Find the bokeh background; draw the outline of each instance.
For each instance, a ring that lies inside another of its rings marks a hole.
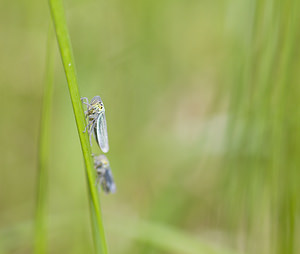
[[[114,195],[100,195],[110,253],[143,253],[300,253],[299,239],[300,129],[299,85],[300,5],[299,0],[243,0],[190,1],[176,0],[126,0],[98,1],[65,0],[65,7],[76,64],[81,95],[90,98],[100,94],[106,107],[110,147],[108,155],[118,190]],[[37,185],[39,127],[45,78],[46,46],[50,15],[47,1],[19,1],[1,0],[0,7],[0,111],[2,119],[0,129],[0,253],[31,253],[33,248],[33,231]],[[47,194],[47,229],[48,253],[93,253],[87,190],[82,154],[61,60],[56,46],[55,57],[53,108],[49,135],[50,141]],[[101,152],[94,142],[93,153]]]

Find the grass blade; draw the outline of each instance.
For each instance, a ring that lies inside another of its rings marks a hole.
[[[73,55],[66,23],[63,4],[61,0],[49,0],[52,18],[54,23],[55,30],[61,56],[66,76],[76,122],[85,164],[89,190],[90,204],[93,232],[97,254],[100,253],[100,248],[103,254],[108,253],[100,206],[98,192],[95,186],[95,181],[94,170],[90,147],[87,133],[83,133],[85,126],[85,118],[84,113],[80,99]],[[101,247],[99,246],[98,239],[100,240]]]
[[[52,103],[54,67],[54,56],[53,52],[54,48],[54,41],[53,30],[50,28],[53,26],[49,26],[47,45],[46,64],[46,71],[45,86],[43,102],[42,108],[40,133],[39,142],[39,159],[37,183],[37,193],[35,225],[35,234],[34,253],[45,253],[46,249],[46,236],[45,227],[46,221],[45,216],[46,216],[47,182],[47,169],[48,163],[49,149],[50,131],[51,113]]]

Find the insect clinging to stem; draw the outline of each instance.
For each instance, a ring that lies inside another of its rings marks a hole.
[[[105,113],[105,108],[100,96],[96,96],[94,97],[93,97],[89,104],[88,99],[89,98],[83,97],[82,96],[81,100],[86,106],[87,104],[87,110],[85,111],[85,115],[88,120],[88,123],[84,131],[84,133],[87,129],[89,135],[90,143],[91,145],[91,137],[93,132],[97,143],[103,152],[106,153],[109,151],[107,128]]]
[[[116,187],[112,174],[109,162],[106,156],[104,155],[99,155],[94,157],[94,164],[97,174],[96,184],[100,183],[101,186],[104,192],[108,194],[109,193],[113,193],[116,191]]]

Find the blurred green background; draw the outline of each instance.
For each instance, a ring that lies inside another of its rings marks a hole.
[[[116,253],[300,253],[299,236],[300,132],[299,84],[300,2],[296,0],[243,0],[208,1],[158,0],[97,1],[65,0],[65,6],[78,75],[80,94],[91,98],[99,94],[105,103],[110,145],[109,158],[118,190],[114,195],[100,195],[110,253]],[[42,99],[45,82],[46,41],[50,17],[47,1],[18,1],[0,0],[0,82],[2,123],[0,127],[0,253],[31,253],[33,246],[33,228],[37,187],[38,143]],[[60,56],[56,48],[53,106],[48,186],[47,229],[48,253],[93,253],[86,183],[82,154]],[[94,153],[100,152],[95,143],[92,148]]]

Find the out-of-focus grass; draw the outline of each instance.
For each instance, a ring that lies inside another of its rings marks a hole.
[[[46,235],[47,227],[46,229],[47,207],[47,192],[49,164],[49,157],[51,130],[51,118],[53,99],[53,91],[54,69],[54,44],[54,33],[51,24],[49,27],[47,45],[45,80],[45,85],[43,99],[43,104],[41,114],[40,134],[39,139],[39,156],[37,185],[36,192],[37,192],[35,222],[35,238],[34,253],[42,254],[46,252]]]
[[[116,195],[101,197],[105,220],[109,223],[127,214],[154,225],[166,225],[171,229],[179,230],[225,250],[232,249],[240,253],[299,253],[299,203],[297,196],[300,181],[298,172],[300,145],[298,100],[300,93],[298,68],[299,56],[297,49],[299,42],[299,3],[295,0],[283,2],[278,0],[248,1],[112,1],[69,1],[65,3],[68,10],[67,17],[77,63],[81,93],[88,97],[99,93],[105,101],[110,142],[110,160],[118,190]],[[7,94],[1,101],[0,113],[6,121],[0,128],[1,148],[0,193],[0,199],[0,227],[7,227],[32,218],[34,190],[36,151],[44,55],[43,41],[47,28],[47,6],[37,1],[26,4],[26,8],[4,0],[7,11],[1,10],[0,48],[2,57],[0,83],[0,92]],[[54,110],[53,135],[49,175],[50,181],[50,224],[60,223],[51,214],[71,213],[79,209],[87,210],[83,168],[76,131],[61,66],[57,62],[57,72]],[[78,216],[66,227],[49,228],[50,253],[80,253],[92,251],[87,211],[84,216]],[[166,249],[150,239],[152,234],[141,233],[145,241],[124,237],[112,230],[107,233],[112,253],[177,253],[170,248]],[[21,246],[12,244],[9,253],[22,253],[31,252],[26,240]],[[126,233],[125,223],[115,226]],[[17,209],[24,205],[26,209]]]
[[[162,250],[178,253],[195,254],[207,253],[208,254],[217,254],[221,253],[228,254],[234,254],[234,252],[216,246],[208,242],[204,242],[187,233],[171,227],[170,226],[148,221],[146,222],[123,214],[121,218],[110,219],[108,230],[122,237],[140,242],[146,243],[152,246],[157,246]],[[25,221],[8,228],[4,228],[0,230],[0,235],[4,240],[2,241],[7,249],[10,249],[16,246],[15,242],[18,242],[17,246],[23,245],[22,241],[29,241],[26,236],[31,228],[32,221]],[[84,215],[83,211],[73,211],[72,215],[68,214],[52,215],[52,220],[56,222],[52,224],[51,223],[49,228],[60,232],[56,234],[60,237],[64,234],[64,227],[67,227],[72,224],[74,219],[80,218]],[[123,227],[119,227],[120,223],[124,225]]]
[[[244,234],[244,248],[254,253],[260,252],[269,253],[296,253],[300,250],[296,240],[299,236],[299,230],[296,225],[299,214],[299,200],[295,193],[300,180],[298,170],[300,163],[299,156],[296,155],[300,145],[299,134],[299,106],[297,108],[299,92],[299,75],[295,68],[300,64],[296,46],[299,42],[299,1],[293,1],[284,2],[279,1],[249,1],[250,8],[240,15],[245,15],[245,21],[248,26],[246,31],[238,30],[236,24],[234,24],[236,31],[240,33],[237,38],[242,40],[236,44],[240,46],[237,54],[235,71],[240,74],[235,75],[236,79],[232,81],[231,112],[232,119],[229,128],[227,148],[227,169],[220,177],[226,184],[223,188],[229,191],[225,201],[232,211],[232,215],[229,223]],[[233,52],[237,52],[237,47],[234,47]],[[235,206],[237,201],[240,206]]]

